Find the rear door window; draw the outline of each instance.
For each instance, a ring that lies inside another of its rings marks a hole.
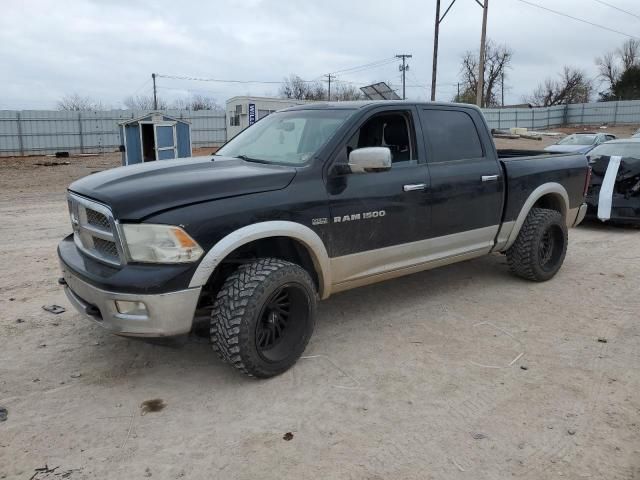
[[[425,130],[427,140],[431,147],[432,162],[443,162],[477,158],[482,158],[484,155],[481,141],[472,118],[468,113],[462,111],[427,109],[423,109],[421,113],[422,125]]]

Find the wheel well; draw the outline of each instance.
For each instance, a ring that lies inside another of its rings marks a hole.
[[[535,203],[532,208],[541,208],[558,211],[560,213],[566,218],[566,208],[567,208],[561,195],[553,193],[548,193],[539,198]]]
[[[320,292],[320,281],[311,256],[306,246],[299,241],[289,237],[277,236],[254,240],[239,247],[222,260],[212,273],[205,287],[211,294],[215,295],[226,278],[240,264],[251,262],[257,258],[268,257],[274,257],[294,263],[305,269],[314,281],[315,286]]]

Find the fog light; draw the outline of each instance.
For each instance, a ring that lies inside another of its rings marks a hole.
[[[147,310],[146,306],[143,302],[133,301],[120,301],[116,300],[115,302],[118,312],[122,314],[143,316],[147,316]]]

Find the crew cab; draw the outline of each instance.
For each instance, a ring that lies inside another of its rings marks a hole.
[[[383,101],[306,104],[273,113],[246,129],[211,156],[156,162],[113,169],[82,178],[69,186],[68,199],[73,233],[60,242],[58,249],[63,275],[60,280],[71,303],[81,312],[116,335],[154,337],[188,334],[205,324],[214,350],[222,359],[250,376],[269,377],[287,370],[301,356],[312,334],[317,301],[348,289],[497,252],[506,254],[512,273],[532,281],[550,280],[561,266],[567,251],[567,229],[580,223],[586,212],[584,198],[590,170],[583,154],[541,155],[537,152],[497,151],[481,111],[470,105]]]

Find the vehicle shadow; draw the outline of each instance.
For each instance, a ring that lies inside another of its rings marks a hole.
[[[581,230],[602,231],[621,231],[619,232],[629,231],[640,230],[640,222],[638,225],[634,224],[627,223],[611,222],[603,222],[599,220],[590,218],[585,220],[577,227]]]
[[[315,331],[307,350],[319,352],[332,350],[331,339],[338,337],[343,338],[356,335],[359,328],[382,326],[400,305],[405,310],[420,310],[425,308],[425,301],[445,304],[450,302],[452,290],[464,296],[465,289],[471,291],[480,284],[484,288],[498,288],[515,279],[509,274],[505,256],[491,255],[473,260],[418,273],[340,293],[319,304]],[[165,382],[170,378],[185,385],[200,382],[210,382],[214,377],[216,382],[239,384],[246,382],[246,378],[218,359],[211,347],[207,338],[193,335],[169,339],[149,340],[119,337],[109,334],[98,327],[87,324],[82,336],[96,339],[101,346],[99,350],[82,348],[77,354],[76,361],[94,372],[91,376],[96,383],[105,384],[119,383],[124,379],[138,378],[145,383],[157,381]]]

